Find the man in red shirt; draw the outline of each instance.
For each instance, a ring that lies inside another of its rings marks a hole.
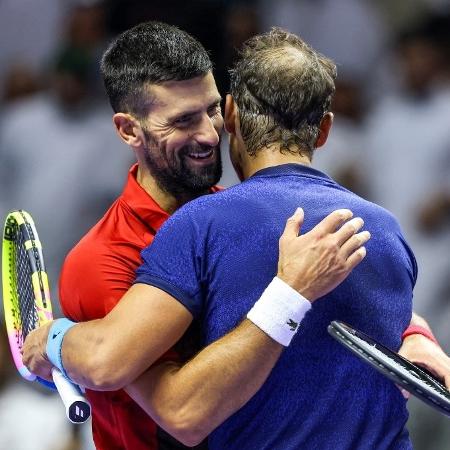
[[[60,300],[64,314],[74,321],[79,322],[101,318],[111,311],[134,282],[136,268],[141,264],[140,251],[151,243],[156,232],[171,214],[184,203],[200,195],[219,190],[214,186],[221,174],[219,139],[223,124],[218,93],[211,72],[211,62],[203,47],[190,36],[174,27],[153,23],[141,25],[123,34],[109,47],[102,60],[102,71],[111,103],[115,112],[113,120],[120,137],[135,150],[138,163],[131,168],[124,191],[103,217],[70,252],[63,266],[60,283]],[[184,447],[161,429],[124,391],[103,392],[87,390],[87,395],[93,407],[93,436],[97,448],[107,450],[122,449],[137,450],[180,448]],[[154,66],[148,70],[148,85],[135,86],[135,91],[121,100],[116,93],[120,90],[118,71],[123,76],[134,64],[130,61],[137,52],[138,58],[144,53]],[[185,360],[201,348],[195,345],[195,329],[159,360]],[[153,136],[139,122],[140,114],[151,107],[159,136]],[[139,93],[139,89],[151,91],[151,97],[166,99],[151,106],[139,104],[150,96],[145,92]],[[157,92],[164,89],[161,80],[170,85],[170,92]],[[172,56],[170,46],[177,41],[178,49]],[[162,139],[165,144],[155,149],[156,143]]]
[[[141,264],[140,251],[151,243],[156,232],[169,216],[137,182],[138,166],[136,163],[130,170],[124,191],[103,217],[81,240],[68,255],[62,269],[60,281],[60,302],[65,316],[77,322],[102,318],[112,309],[131,286],[135,277],[135,269]],[[92,406],[93,419],[92,424],[94,441],[98,449],[150,449],[185,448],[162,429],[123,391],[104,392],[87,390],[87,394]],[[178,352],[171,350],[161,360],[178,360]],[[218,188],[212,187],[210,192],[215,192]]]

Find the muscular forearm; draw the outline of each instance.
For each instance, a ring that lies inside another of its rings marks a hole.
[[[118,339],[120,332],[109,329],[106,320],[96,320],[90,322],[80,323],[71,328],[65,335],[61,354],[64,368],[69,377],[77,384],[96,390],[110,390],[119,389],[140,375],[148,366],[139,364],[140,358],[136,359],[133,349],[137,348],[125,348],[124,343],[130,341]]]
[[[128,385],[146,370],[164,353],[179,340],[192,320],[192,315],[177,301],[159,289],[145,285],[134,285],[115,308],[103,319],[78,324],[71,328],[65,335],[62,348],[62,360],[64,368],[71,379],[81,385],[94,390],[116,390]]]
[[[193,359],[182,367],[173,363],[164,363],[148,371],[127,388],[128,394],[161,426],[178,439],[188,445],[194,445],[200,442],[214,429],[249,400],[263,384],[282,352],[283,346],[273,340],[250,321],[246,320],[233,331],[206,348]]]

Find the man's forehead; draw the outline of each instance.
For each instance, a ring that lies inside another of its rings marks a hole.
[[[176,81],[169,81],[158,84],[149,84],[146,88],[152,100],[152,104],[157,107],[171,107],[191,103],[196,103],[213,102],[221,99],[217,89],[214,78],[210,72],[206,73],[208,74],[186,80]]]

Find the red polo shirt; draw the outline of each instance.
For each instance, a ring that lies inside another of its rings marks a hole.
[[[141,264],[140,251],[153,241],[156,232],[169,216],[144,190],[136,181],[137,163],[130,170],[124,191],[102,218],[81,240],[68,255],[63,266],[60,281],[60,301],[63,312],[70,319],[78,322],[102,318],[115,306],[132,284],[135,278],[135,269]],[[97,392],[88,390],[86,394],[92,406],[93,414],[92,426],[95,445],[99,450],[147,450],[184,448],[159,428],[153,421],[123,390],[112,392]],[[172,349],[162,359],[177,359],[177,354]]]

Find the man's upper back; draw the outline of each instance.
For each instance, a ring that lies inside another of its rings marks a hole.
[[[403,398],[394,385],[360,362],[327,335],[326,328],[331,320],[342,320],[366,332],[390,347],[398,348],[402,331],[410,321],[412,290],[416,274],[414,258],[404,242],[398,225],[391,215],[381,208],[354,195],[314,169],[294,164],[274,167],[260,171],[245,182],[218,195],[198,200],[179,211],[161,230],[152,247],[143,252],[144,265],[138,270],[138,281],[156,285],[179,299],[203,324],[205,344],[214,341],[229,331],[240,322],[276,272],[278,242],[285,220],[300,205],[305,211],[304,233],[334,209],[349,208],[364,219],[373,236],[367,247],[368,255],[363,263],[332,293],[317,301],[302,323],[300,330],[290,347],[286,349],[265,385],[247,404],[214,432],[210,438],[211,448],[224,449],[256,448],[263,449],[327,448],[334,442],[335,448],[410,448],[407,433],[403,428],[407,415]]]

